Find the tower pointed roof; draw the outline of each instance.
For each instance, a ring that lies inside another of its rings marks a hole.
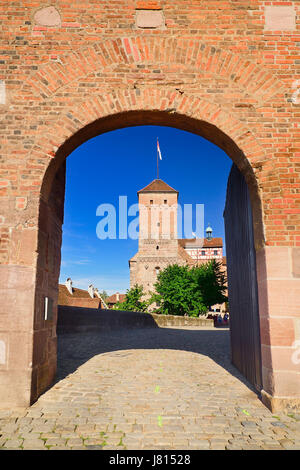
[[[152,182],[142,189],[138,191],[138,194],[141,193],[149,192],[154,193],[152,192],[159,193],[170,192],[177,193],[178,195],[178,191],[177,191],[162,180],[160,179],[156,179],[152,181]]]

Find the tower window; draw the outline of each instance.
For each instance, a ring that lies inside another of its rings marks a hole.
[[[159,246],[156,246],[156,250],[159,250]]]
[[[150,200],[150,204],[152,205],[153,204],[153,200]]]
[[[164,200],[164,204],[167,204],[167,200]]]

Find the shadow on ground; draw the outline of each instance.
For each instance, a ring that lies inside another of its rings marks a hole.
[[[230,343],[230,332],[228,328],[216,329],[211,328],[203,329],[189,329],[170,327],[159,328],[144,328],[122,329],[114,331],[102,331],[83,333],[62,334],[58,335],[58,367],[56,381],[62,380],[63,378],[72,373],[83,364],[96,355],[103,354],[125,355],[129,353],[128,350],[159,349],[166,349],[181,350],[201,354],[210,358],[237,378],[252,391],[257,392],[238,370],[231,364]]]

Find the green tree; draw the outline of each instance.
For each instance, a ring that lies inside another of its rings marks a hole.
[[[149,305],[149,301],[141,300],[144,295],[143,287],[137,284],[132,288],[127,290],[124,302],[117,302],[114,307],[114,309],[128,311],[142,312],[146,312]]]
[[[207,309],[211,306],[215,304],[221,304],[229,300],[225,294],[227,287],[227,281],[225,273],[222,270],[222,263],[215,260],[213,260],[200,266],[191,268],[191,275],[195,281],[199,290],[201,291],[202,295],[203,303]]]
[[[99,293],[104,301],[105,302],[106,302],[109,296],[107,292],[104,290],[100,292]]]
[[[227,299],[224,293],[226,289],[226,279],[221,270],[221,264],[214,260],[201,266],[189,268],[188,266],[170,265],[159,273],[155,287],[156,292],[152,296],[150,302],[154,303],[158,306],[158,310],[163,314],[196,316],[207,313],[208,307],[217,303],[224,303]]]
[[[175,264],[167,267],[158,274],[157,282],[155,285],[156,292],[152,295],[151,301],[156,303],[160,312],[163,314],[177,315],[184,316],[182,315],[196,316],[206,311],[203,301],[201,291],[197,287],[196,279],[191,276],[190,269],[186,266],[180,266]]]

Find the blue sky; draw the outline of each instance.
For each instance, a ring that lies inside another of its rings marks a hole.
[[[179,204],[193,204],[194,213],[196,204],[204,204],[204,223],[206,228],[209,221],[213,229],[213,236],[224,238],[223,212],[225,203],[227,179],[232,162],[224,152],[213,144],[196,135],[169,127],[151,126],[139,126],[114,131],[101,135],[86,142],[69,155],[67,162],[66,192],[60,282],[64,283],[67,277],[72,277],[74,287],[86,288],[91,283],[100,290],[105,290],[110,294],[117,291],[124,292],[129,288],[129,272],[128,261],[137,251],[139,241],[128,239],[100,240],[96,234],[96,227],[102,217],[96,215],[96,209],[100,204],[107,203],[114,205],[118,212],[119,196],[127,196],[128,207],[137,202],[137,192],[156,178],[156,140],[158,136],[162,157],[159,177],[179,192]],[[128,223],[135,218],[128,216]]]

